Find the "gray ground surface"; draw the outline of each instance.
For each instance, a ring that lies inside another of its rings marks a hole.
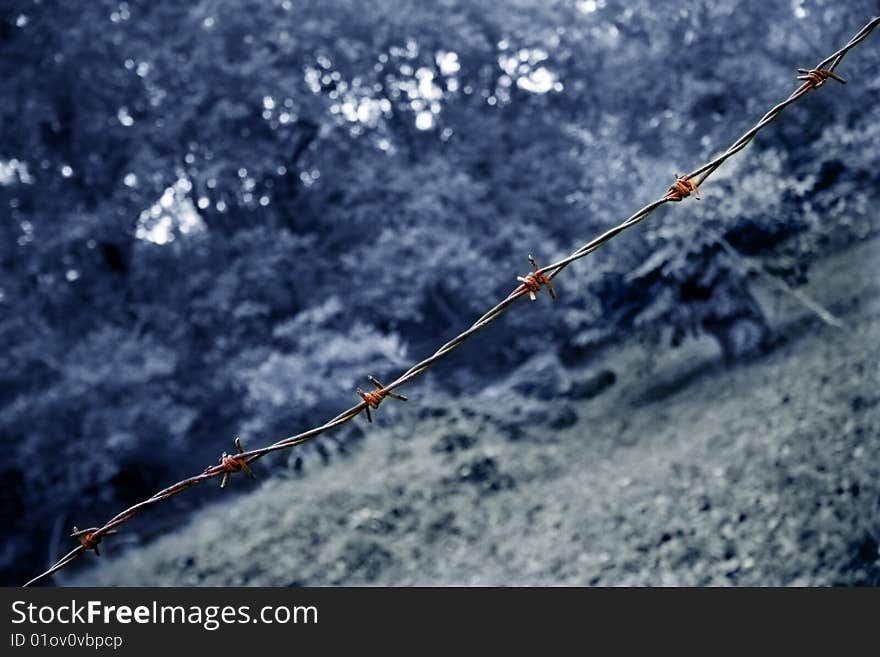
[[[413,400],[392,424],[383,406],[360,451],[299,478],[265,480],[252,493],[234,494],[199,513],[173,533],[114,558],[110,542],[96,566],[61,580],[72,585],[695,585],[807,585],[880,583],[877,540],[880,536],[880,457],[878,241],[873,241],[829,259],[815,268],[806,291],[844,318],[849,334],[823,324],[788,299],[763,298],[785,341],[759,361],[730,367],[720,364],[714,344],[695,340],[674,351],[651,354],[638,344],[625,344],[584,369],[564,369],[541,355],[482,396],[465,400],[439,399],[412,388]],[[605,368],[616,372],[616,382],[603,390],[596,376]],[[231,488],[242,489],[252,483],[236,477]]]

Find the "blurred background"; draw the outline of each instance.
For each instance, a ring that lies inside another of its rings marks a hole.
[[[19,585],[71,548],[70,527],[98,525],[119,510],[215,461],[238,434],[248,449],[294,434],[350,406],[369,373],[387,381],[469,324],[515,285],[531,252],[542,264],[559,258],[664,192],[675,176],[716,155],[796,86],[795,74],[844,45],[880,8],[871,1],[732,2],[391,0],[5,1],[0,4],[0,432],[5,455],[0,467],[0,583]],[[409,404],[392,403],[311,444],[257,463],[257,483],[235,476],[224,491],[204,485],[142,515],[101,548],[54,578],[54,584],[879,584],[880,497],[878,155],[880,151],[880,34],[849,53],[839,71],[850,84],[829,83],[787,111],[704,186],[702,198],[667,207],[557,278],[558,301],[524,302],[412,387]]]

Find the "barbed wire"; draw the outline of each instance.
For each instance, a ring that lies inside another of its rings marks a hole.
[[[663,196],[639,209],[619,224],[578,248],[568,256],[541,268],[532,256],[527,256],[533,271],[517,278],[518,286],[465,330],[441,346],[431,355],[412,366],[389,384],[384,385],[372,376],[367,377],[376,389],[367,393],[360,389],[355,392],[363,400],[323,424],[257,449],[245,451],[238,436],[234,439],[235,453],[230,455],[224,452],[216,464],[207,467],[203,472],[177,482],[119,513],[101,526],[81,530],[74,527],[71,536],[79,541],[79,545],[70,551],[49,568],[26,583],[26,587],[46,578],[66,567],[85,552],[91,550],[99,554],[98,546],[105,537],[116,533],[118,527],[145,510],[207,480],[221,477],[220,487],[224,489],[230,475],[242,472],[251,478],[255,477],[250,465],[269,454],[303,444],[350,421],[362,413],[372,422],[371,409],[376,410],[387,397],[407,402],[406,397],[393,391],[410,382],[498,318],[513,304],[527,294],[534,302],[539,291],[545,287],[552,298],[557,298],[552,282],[568,265],[590,254],[619,234],[643,220],[660,207],[668,203],[679,202],[692,195],[699,199],[699,187],[725,162],[746,147],[762,129],[776,118],[785,108],[798,100],[811,90],[817,89],[829,80],[846,83],[835,71],[847,53],[867,37],[880,23],[880,17],[874,17],[844,46],[811,69],[797,69],[802,82],[790,96],[773,107],[754,125],[721,154],[687,174],[678,175]]]

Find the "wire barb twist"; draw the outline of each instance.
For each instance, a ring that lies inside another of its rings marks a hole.
[[[671,202],[679,202],[693,194],[696,199],[700,200],[700,196],[698,184],[686,176],[677,174],[674,182],[667,191],[665,199]]]
[[[377,390],[367,392],[358,387],[355,393],[362,398],[365,405],[363,407],[366,413],[367,420],[372,424],[372,418],[370,409],[377,409],[381,403],[387,396],[402,401],[409,401],[406,396],[393,392],[385,387],[378,379],[371,375],[368,378]]]
[[[843,84],[846,84],[846,80],[831,70],[817,67],[812,69],[797,68],[798,74],[797,79],[809,83],[812,88],[817,89],[828,79],[833,79]]]
[[[244,452],[237,437],[234,442],[237,451],[234,455],[223,454],[218,464],[207,468],[201,473],[182,480],[119,513],[101,527],[73,531],[80,544],[44,571],[24,584],[29,586],[68,566],[84,552],[90,550],[98,551],[98,545],[104,536],[116,533],[116,527],[128,521],[147,508],[168,499],[201,482],[222,475],[221,488],[225,487],[229,474],[242,471],[254,479],[250,464],[268,454],[300,445],[351,420],[365,410],[368,421],[372,422],[370,409],[376,409],[387,396],[406,402],[406,397],[391,391],[416,378],[486,326],[500,317],[510,306],[527,293],[533,301],[542,286],[546,286],[552,298],[556,297],[550,281],[571,263],[588,255],[627,229],[640,222],[665,203],[680,201],[692,194],[699,199],[699,186],[722,165],[751,142],[757,133],[777,117],[789,105],[795,102],[809,90],[820,86],[829,78],[845,83],[834,71],[848,52],[866,38],[880,23],[880,16],[867,23],[847,44],[825,59],[813,69],[799,69],[800,87],[772,108],[725,151],[689,174],[679,176],[663,196],[638,210],[629,217],[551,265],[542,268],[529,256],[533,271],[526,276],[516,278],[521,284],[464,331],[441,346],[430,356],[415,364],[386,387],[373,377],[368,377],[377,390],[369,392],[356,391],[363,401],[322,424],[257,449]]]
[[[115,534],[117,530],[107,530],[101,533],[101,528],[97,527],[93,527],[86,529],[80,530],[77,526],[73,526],[70,537],[75,538],[79,541],[83,549],[87,551],[91,550],[95,552],[96,556],[101,556],[100,551],[98,546],[105,535]]]
[[[242,448],[240,438],[236,437],[233,442],[237,451],[235,455],[230,455],[224,452],[219,460],[220,471],[222,472],[222,477],[220,485],[221,489],[226,487],[227,481],[230,474],[243,471],[251,479],[257,479],[249,466],[245,453]],[[205,472],[212,470],[210,465]]]
[[[532,301],[536,301],[536,295],[540,290],[542,286],[546,286],[549,294],[553,300],[557,298],[555,291],[552,285],[551,280],[538,265],[534,257],[529,254],[528,259],[533,269],[533,271],[524,276],[518,276],[517,278],[522,284],[518,290],[528,291],[529,296]]]

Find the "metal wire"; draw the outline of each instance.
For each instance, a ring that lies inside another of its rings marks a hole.
[[[431,355],[414,365],[385,387],[371,376],[370,380],[377,389],[371,392],[357,391],[363,400],[325,423],[258,449],[244,451],[237,437],[234,442],[237,452],[233,455],[223,454],[216,465],[210,466],[201,473],[178,482],[119,513],[101,526],[83,530],[74,529],[72,536],[81,543],[49,568],[23,585],[30,586],[67,566],[88,550],[98,551],[98,544],[107,536],[115,533],[117,528],[144,510],[207,480],[221,477],[221,488],[231,473],[242,472],[254,477],[249,465],[269,454],[297,446],[350,421],[364,411],[371,421],[370,409],[376,409],[386,397],[407,401],[405,397],[392,391],[409,383],[481,330],[496,320],[513,304],[527,294],[533,299],[543,286],[555,298],[551,281],[571,263],[590,254],[622,232],[643,220],[661,206],[671,202],[680,202],[692,194],[699,198],[699,187],[724,163],[747,146],[761,130],[776,118],[787,107],[813,89],[819,88],[828,80],[845,83],[834,71],[848,52],[866,38],[880,23],[880,17],[874,17],[844,46],[823,60],[814,69],[798,69],[801,84],[791,95],[771,109],[723,153],[687,174],[678,176],[663,196],[641,208],[619,224],[583,245],[568,256],[542,268],[529,256],[533,271],[517,279],[521,283],[503,299],[465,330],[444,344]]]

